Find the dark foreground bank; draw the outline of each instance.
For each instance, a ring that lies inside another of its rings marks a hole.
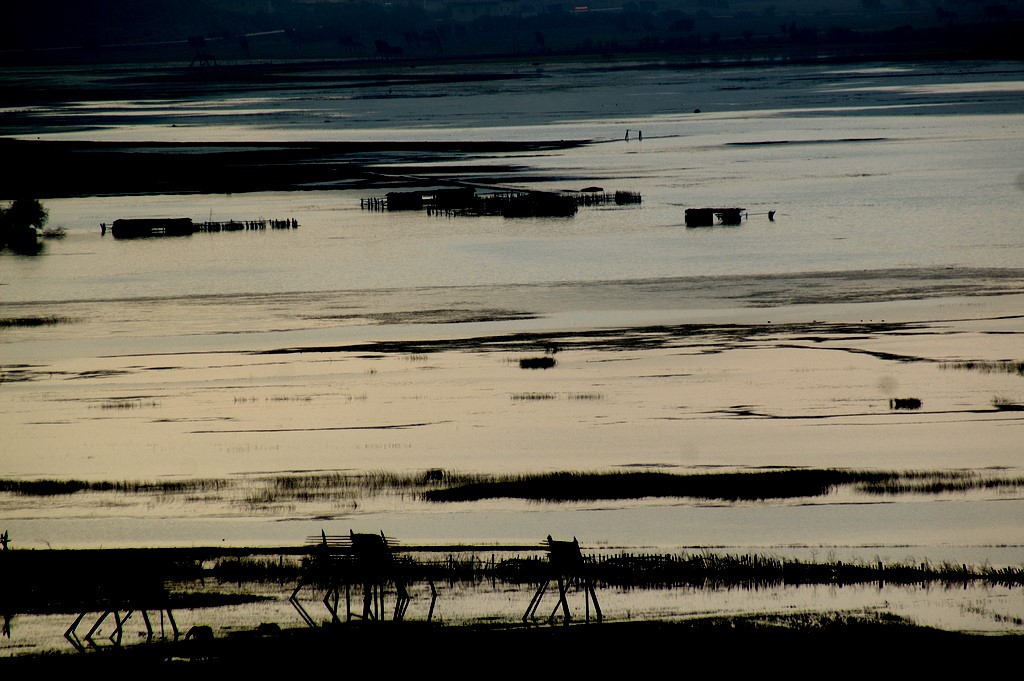
[[[247,673],[263,679],[272,674],[298,673],[425,674],[524,676],[597,672],[601,678],[627,673],[652,673],[676,677],[708,672],[732,678],[736,672],[818,676],[846,667],[856,674],[933,673],[961,669],[978,673],[1001,668],[1024,650],[1024,635],[979,636],[920,627],[889,615],[816,614],[696,619],[676,622],[647,621],[557,626],[500,625],[448,626],[419,622],[346,624],[333,627],[291,629],[264,634],[253,631],[205,641],[183,640],[80,653],[58,653],[2,659],[0,665],[7,675],[20,670],[59,673],[185,674],[204,678]]]

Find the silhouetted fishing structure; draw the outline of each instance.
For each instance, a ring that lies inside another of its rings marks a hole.
[[[73,559],[55,561],[43,551],[19,551],[8,549],[0,552],[0,575],[4,575],[5,603],[5,636],[10,637],[10,615],[29,602],[40,604],[47,610],[78,613],[64,632],[64,637],[79,653],[107,645],[120,646],[130,618],[142,619],[145,629],[145,641],[152,642],[156,637],[177,639],[180,633],[172,611],[173,600],[166,586],[167,582],[193,577],[194,565],[182,565],[163,550],[142,550],[122,549],[73,551]],[[159,634],[151,617],[152,613],[159,616]]]
[[[550,624],[555,621],[560,606],[563,614],[563,624],[568,625],[572,619],[567,599],[568,590],[574,585],[583,591],[586,611],[586,621],[590,622],[590,605],[593,604],[596,621],[600,623],[603,617],[587,562],[582,555],[578,541],[575,536],[571,542],[554,540],[549,534],[544,543],[547,549],[550,571],[546,579],[541,582],[522,618],[524,622],[537,621],[536,613],[552,580],[557,581],[558,593],[558,600],[546,622]]]
[[[112,236],[117,239],[156,237],[165,236],[187,236],[197,233],[209,233],[239,231],[263,231],[268,228],[276,230],[298,229],[298,222],[295,218],[271,219],[193,222],[191,218],[136,218],[134,219],[116,219],[111,226]],[[101,225],[103,235],[106,231],[106,222]]]
[[[308,626],[316,626],[316,621],[305,608],[299,596],[304,587],[317,587],[325,590],[322,601],[331,615],[331,623],[340,623],[339,608],[342,589],[345,595],[345,622],[355,618],[367,621],[380,621],[386,618],[385,591],[387,584],[394,584],[395,604],[392,618],[395,622],[404,620],[411,598],[407,586],[410,580],[401,563],[395,556],[394,539],[389,540],[384,534],[355,533],[350,531],[349,535],[329,536],[322,532],[319,538],[313,537],[306,541],[314,544],[314,551],[307,565],[307,571],[300,579],[289,599],[299,615]],[[352,588],[362,586],[362,609],[358,612],[352,612]],[[431,596],[427,622],[432,619],[437,593],[433,580],[428,580]]]
[[[638,204],[643,201],[639,192],[625,191],[606,192],[600,187],[590,187],[582,190],[557,192],[537,191],[505,190],[479,195],[473,188],[444,189],[429,191],[390,192],[384,196],[360,199],[360,209],[375,211],[400,211],[425,210],[430,215],[450,217],[461,216],[503,216],[508,218],[525,217],[569,217],[575,215],[581,206],[621,205]]]
[[[277,230],[298,229],[298,222],[294,219],[262,219],[251,221],[238,221],[232,220],[219,222],[215,221],[196,223],[196,232],[246,231],[273,229]]]
[[[429,584],[430,601],[425,622],[431,623],[439,594],[434,583],[530,585],[533,595],[522,618],[523,624],[567,625],[577,620],[601,622],[605,619],[596,595],[598,586],[624,588],[767,588],[785,585],[828,584],[926,585],[935,582],[963,587],[975,583],[1020,587],[1024,582],[1024,569],[928,563],[897,564],[828,562],[818,563],[752,554],[733,556],[708,553],[660,555],[604,552],[585,556],[576,538],[565,542],[548,537],[538,544],[477,546],[457,544],[402,546],[382,533],[349,534],[309,536],[305,545],[259,549],[216,548],[0,551],[0,572],[7,582],[3,614],[4,636],[9,638],[15,613],[78,612],[63,636],[79,652],[109,650],[130,642],[153,643],[159,640],[184,644],[183,655],[202,658],[214,638],[213,628],[199,622],[182,633],[171,610],[212,607],[211,594],[190,591],[183,585],[215,582],[263,581],[270,577],[295,586],[289,599],[306,627],[325,631],[331,625],[385,622],[390,616],[384,600],[395,598],[390,620],[405,623],[412,596],[410,586],[417,582]],[[316,590],[331,618],[318,622],[299,597],[302,591]],[[558,587],[552,611],[537,617],[543,600],[551,591],[552,582]],[[265,622],[254,632],[262,636],[280,634],[281,626]],[[383,636],[391,636],[415,623],[380,628]],[[570,594],[583,591],[584,603],[572,607]],[[144,622],[145,631],[126,627],[133,617]],[[278,557],[273,563],[247,560],[260,555]],[[238,602],[225,593],[221,605]],[[159,613],[159,632],[150,617]]]

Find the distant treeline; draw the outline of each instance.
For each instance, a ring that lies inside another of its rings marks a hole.
[[[1001,55],[1020,54],[1019,32],[1024,8],[1012,0],[973,1],[861,0],[859,12],[850,12],[848,3],[821,1],[809,13],[802,3],[781,1],[769,4],[752,0],[679,0],[671,3],[648,0],[620,3],[522,3],[511,13],[507,4],[438,3],[429,10],[417,3],[331,2],[317,3],[277,0],[255,3],[238,0],[49,0],[45,2],[6,3],[0,28],[0,58],[23,61],[134,61],[180,59],[186,64],[208,66],[226,62],[281,58],[366,57],[374,60],[479,55],[603,54],[618,52],[698,50],[711,53],[739,48],[888,45],[887,49],[920,50],[923,46]]]

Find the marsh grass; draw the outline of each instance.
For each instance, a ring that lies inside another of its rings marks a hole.
[[[560,395],[556,393],[538,392],[521,392],[511,394],[512,401],[537,401],[556,400],[560,398]],[[566,393],[565,398],[569,400],[582,401],[600,400],[604,399],[604,395],[597,393]]]
[[[24,317],[18,317],[0,318],[0,328],[25,327],[35,327],[71,323],[73,320],[67,317],[51,316],[28,316]]]
[[[323,473],[277,476],[261,480],[259,488],[246,495],[245,503],[255,506],[264,506],[290,503],[315,502],[343,503],[349,506],[361,499],[386,495],[403,496],[416,496],[428,490],[455,484],[462,484],[473,477],[436,469],[430,469],[421,472],[399,473],[383,471]]]
[[[1024,567],[1008,567],[996,569],[986,565],[883,562],[805,561],[755,553],[725,554],[710,551],[667,554],[632,552],[596,554],[584,550],[584,562],[580,569],[596,586],[624,589],[658,589],[684,586],[707,589],[736,588],[757,589],[790,585],[811,585],[815,584],[846,585],[871,583],[906,584],[940,583],[961,585],[974,582],[1013,586],[1024,584]],[[489,559],[473,553],[451,554],[438,558],[423,552],[400,555],[401,569],[412,580],[432,579],[439,582],[477,584],[487,582],[514,585],[542,583],[551,577],[550,561],[543,550],[524,557],[521,553],[497,560],[492,552]],[[322,568],[315,553],[310,553],[301,563],[306,573]],[[339,568],[344,569],[345,556],[340,556]]]
[[[1020,376],[1024,376],[1024,361],[1005,360],[997,361],[980,361],[971,360],[967,361],[962,361],[940,362],[939,367],[943,369],[956,370],[977,371],[983,373],[1002,373],[1015,374]]]
[[[983,477],[977,473],[969,471],[922,471],[894,473],[884,478],[857,482],[857,489],[863,493],[880,495],[927,494],[937,494],[953,492],[965,492],[974,490],[1011,489],[1024,488],[1024,477]]]
[[[0,479],[0,492],[32,496],[52,496],[91,492],[113,492],[123,494],[177,496],[191,502],[222,500],[241,489],[238,504],[251,509],[325,502],[352,508],[364,499],[386,496],[431,503],[469,502],[501,498],[551,503],[562,503],[653,498],[680,498],[740,502],[820,497],[844,488],[870,495],[940,494],[992,490],[1018,491],[1024,488],[1024,477],[985,475],[971,471],[871,471],[836,469],[784,469],[714,473],[680,474],[657,471],[563,472],[510,475],[466,474],[436,468],[418,472],[392,472],[384,471],[317,473],[273,476],[254,480],[204,479],[154,482],[55,480],[22,480]]]
[[[148,400],[149,401],[137,400],[119,400],[106,402],[99,405],[99,408],[106,410],[127,409],[133,409],[145,407],[155,407],[160,405],[156,401]]]
[[[1021,402],[1004,397],[998,396],[992,398],[992,406],[996,409],[1002,411],[1024,411],[1024,406]]]
[[[736,586],[751,588],[805,584],[856,584],[876,582],[907,584],[928,582],[959,583],[978,581],[1008,585],[1024,584],[1024,568],[994,568],[945,563],[934,565],[926,562],[920,563],[845,562],[841,561],[811,562],[758,554],[720,554],[712,552],[669,554],[623,553],[585,558],[588,575],[602,585],[624,588],[661,588],[673,586],[689,586],[701,588],[724,588]],[[546,557],[505,560],[494,568],[497,577],[510,582],[534,582],[544,579],[548,569]]]
[[[215,561],[210,569],[212,576],[223,582],[270,582],[279,583],[292,582],[299,578],[303,570],[302,557],[279,555],[277,556],[231,556],[221,558]]]
[[[194,494],[200,492],[217,492],[226,489],[229,484],[227,480],[215,479],[200,479],[153,482],[123,481],[119,482],[107,481],[58,480],[52,479],[24,480],[0,479],[0,492],[10,493],[28,496],[54,496],[75,494],[81,492],[111,492],[127,494],[147,494],[176,495]]]

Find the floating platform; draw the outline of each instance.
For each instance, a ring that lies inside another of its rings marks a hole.
[[[741,208],[692,208],[685,210],[686,227],[698,227],[719,225],[740,225],[747,209]]]

